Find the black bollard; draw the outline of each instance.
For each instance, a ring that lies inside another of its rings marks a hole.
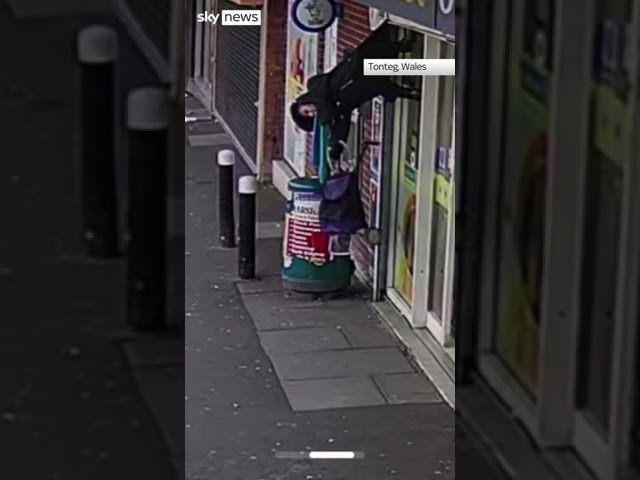
[[[257,182],[255,176],[244,176],[239,179],[238,185],[239,201],[239,240],[238,263],[239,277],[242,279],[251,279],[255,278],[256,272],[256,204]]]
[[[115,63],[117,56],[117,36],[114,30],[105,26],[98,25],[85,28],[79,32],[77,40],[78,60],[81,66],[81,120],[82,138],[81,143],[82,215],[82,228],[86,252],[90,256],[104,258],[113,257],[119,255],[118,238],[114,134],[115,130]]]
[[[234,173],[235,155],[233,151],[229,150],[223,150],[218,153],[217,161],[218,165],[218,197],[219,219],[219,233],[220,245],[225,248],[235,248],[235,230],[234,207],[233,199],[234,195]]]
[[[129,186],[128,211],[128,262],[127,285],[127,323],[136,330],[149,331],[163,330],[166,326],[166,272],[168,140],[169,106],[167,91],[160,88],[149,87],[135,90],[128,96],[127,107]]]

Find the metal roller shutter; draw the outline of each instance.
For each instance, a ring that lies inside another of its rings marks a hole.
[[[217,113],[228,126],[242,147],[252,160],[256,162],[257,148],[257,133],[258,111],[257,104],[259,96],[260,52],[260,26],[246,26],[217,28],[216,51],[215,105]],[[242,7],[227,0],[218,0],[217,10],[256,10],[253,8]]]
[[[165,59],[169,59],[170,26],[171,18],[171,0],[125,0],[127,7],[136,18],[144,32],[154,44]]]

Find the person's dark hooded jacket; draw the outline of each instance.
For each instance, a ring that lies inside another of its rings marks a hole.
[[[330,155],[331,159],[339,158],[342,152],[340,142],[346,141],[349,135],[352,111],[368,100],[348,87],[354,83],[353,78],[346,69],[356,62],[346,61],[345,65],[328,73],[317,75],[309,79],[307,83],[308,92],[298,97],[291,107],[291,116],[298,127],[308,132],[312,132],[315,118],[301,116],[298,111],[299,105],[314,104],[317,111],[317,120],[324,126],[328,128],[329,134]]]
[[[340,142],[347,142],[350,129],[352,112],[371,99],[379,95],[385,95],[392,102],[400,86],[389,88],[390,83],[386,77],[363,75],[363,59],[368,58],[389,58],[397,55],[396,44],[387,40],[389,36],[389,29],[380,26],[364,44],[350,54],[329,72],[311,77],[307,83],[307,92],[296,99],[290,108],[291,117],[298,127],[307,132],[312,132],[315,118],[301,116],[298,110],[300,105],[314,104],[317,110],[316,119],[329,130],[330,158],[335,160],[341,156],[343,147]]]

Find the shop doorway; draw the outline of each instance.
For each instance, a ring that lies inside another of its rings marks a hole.
[[[495,106],[489,114],[490,138],[481,295],[481,322],[479,336],[479,361],[481,373],[541,447],[570,450],[578,455],[599,480],[629,479],[625,471],[638,443],[637,399],[633,398],[635,339],[637,317],[637,269],[640,230],[635,227],[640,217],[640,199],[633,187],[640,179],[631,132],[637,131],[638,114],[632,93],[637,87],[637,56],[631,57],[629,44],[621,40],[637,29],[639,3],[626,0],[592,0],[579,15],[570,15],[567,3],[549,0],[501,1],[494,12],[490,104]],[[582,56],[574,69],[561,68],[578,53]],[[570,40],[581,38],[580,49]],[[575,117],[585,121],[571,123]]]
[[[393,140],[392,211],[392,226],[389,264],[389,296],[406,317],[412,318],[414,275],[417,232],[416,228],[418,188],[421,157],[423,153],[422,136],[423,124],[421,116],[422,102],[405,99],[400,99],[395,102],[393,116],[395,120]],[[403,58],[424,58],[425,36],[419,35],[413,52],[404,54]],[[413,87],[422,90],[423,84],[422,77],[401,77],[395,80],[411,83]],[[397,33],[398,40],[406,35],[407,30],[398,28]]]
[[[387,264],[387,296],[414,328],[426,328],[441,346],[450,347],[453,343],[451,320],[454,224],[454,143],[455,77],[402,77],[403,82],[413,81],[413,87],[422,90],[422,101],[400,100],[395,103],[393,115],[392,168],[390,186],[391,195],[389,241]],[[407,58],[455,58],[455,45],[431,34],[419,34],[420,40]],[[398,36],[403,37],[407,30],[399,27]]]
[[[436,150],[433,168],[433,176],[429,250],[427,270],[428,274],[427,285],[427,326],[440,343],[448,347],[452,345],[454,336],[451,322],[454,250],[455,199],[454,186],[455,156],[455,77],[438,77],[438,112],[436,128]],[[441,42],[440,58],[455,59],[455,47],[452,43]]]

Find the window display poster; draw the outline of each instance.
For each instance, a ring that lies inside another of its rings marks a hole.
[[[338,22],[334,22],[325,32],[324,66],[324,71],[326,72],[334,68],[338,62]]]
[[[286,113],[284,139],[284,157],[300,177],[304,175],[307,155],[307,138],[309,134],[298,128],[288,114],[290,104],[299,96],[305,92],[308,79],[318,73],[317,61],[318,59],[317,50],[318,35],[304,32],[300,30],[293,24],[289,24],[288,31],[287,68],[285,107]]]
[[[501,229],[503,241],[500,256],[499,288],[500,310],[496,331],[496,350],[532,394],[537,391],[539,342],[541,317],[542,269],[544,258],[544,234],[546,219],[546,181],[548,110],[531,103],[523,92],[521,100],[512,104],[511,117],[516,120],[512,125],[512,132],[507,134],[508,142],[507,149],[510,160],[504,172],[505,210],[512,213],[502,221]]]
[[[415,191],[406,191],[399,193],[403,198],[404,202],[400,204],[402,208],[399,213],[402,215],[398,218],[400,226],[396,242],[396,258],[395,287],[409,305],[413,305],[413,270],[415,251],[415,235],[416,209],[417,197]]]
[[[409,305],[413,305],[414,255],[415,256],[417,192],[417,178],[419,166],[418,154],[420,123],[420,108],[412,103],[407,105],[407,121],[409,126],[402,131],[403,138],[401,143],[403,154],[399,159],[399,178],[397,196],[397,216],[395,268],[395,288]]]
[[[372,181],[379,182],[384,130],[383,129],[383,115],[384,103],[382,97],[377,97],[372,100],[371,113],[371,126],[372,136],[371,141],[379,144],[371,147],[371,165]]]
[[[330,236],[322,230],[319,217],[319,209],[322,195],[314,193],[294,193],[287,207],[288,211],[286,216],[283,247],[284,251],[284,267],[289,268],[292,264],[294,258],[299,258],[315,265],[322,265],[331,260]],[[335,239],[331,246],[335,247]]]

